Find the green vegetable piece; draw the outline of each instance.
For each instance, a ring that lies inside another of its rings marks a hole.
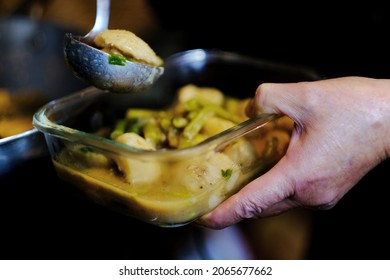
[[[181,149],[193,146],[198,144],[202,142],[207,139],[207,136],[206,136],[202,134],[196,134],[192,139],[188,139],[184,137],[180,137],[179,142],[178,148]]]
[[[223,178],[228,179],[232,176],[233,170],[231,169],[227,169],[225,170],[221,170],[221,174]]]
[[[127,110],[125,118],[127,119],[142,118],[150,118],[155,116],[158,115],[159,112],[151,109],[140,109],[132,108]]]
[[[137,118],[132,118],[134,119],[128,119],[127,122],[127,126],[125,130],[126,133],[131,132],[138,134],[142,133],[141,132],[142,125],[141,120]]]
[[[220,107],[213,104],[208,104],[210,105],[206,105],[205,108],[209,108],[209,109],[214,111],[216,115],[220,117],[231,121],[235,123],[240,123],[242,120],[236,115]]]
[[[153,121],[148,121],[143,127],[143,133],[146,140],[150,143],[151,143],[156,147],[165,140],[165,136],[163,132],[161,130],[157,123]]]
[[[182,135],[185,138],[189,140],[193,139],[199,132],[203,126],[206,121],[214,114],[214,111],[209,108],[202,108],[197,114],[184,129]]]
[[[83,153],[87,154],[88,153],[94,152],[92,148],[84,146],[82,146],[81,148],[80,146],[80,151]]]
[[[172,120],[172,122],[173,126],[177,128],[181,128],[185,127],[188,123],[188,120],[186,118],[182,117],[174,117]]]
[[[115,139],[120,135],[124,133],[125,133],[126,123],[126,121],[122,120],[118,120],[120,121],[117,121],[116,125],[113,131],[111,132],[110,137],[111,139]]]
[[[188,100],[184,103],[184,107],[186,111],[194,111],[200,109],[200,105],[197,99],[193,98]]]
[[[126,64],[126,58],[123,56],[119,54],[110,54],[108,58],[108,60],[109,64],[114,65],[125,66]]]
[[[170,130],[171,126],[171,118],[170,116],[166,116],[161,119],[160,124],[161,127],[164,132],[168,132]]]

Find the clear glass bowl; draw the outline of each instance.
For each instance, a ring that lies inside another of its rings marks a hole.
[[[312,70],[303,67],[279,64],[222,51],[197,49],[176,54],[165,60],[165,73],[152,88],[140,93],[129,95],[113,94],[91,87],[48,103],[34,114],[33,125],[44,134],[58,176],[88,198],[102,205],[157,226],[167,227],[180,226],[191,222],[211,210],[250,181],[264,172],[278,161],[283,155],[288,144],[293,122],[286,117],[264,115],[245,121],[198,144],[189,148],[150,151],[140,150],[98,135],[104,128],[112,127],[116,120],[122,117],[128,108],[165,109],[175,101],[177,88],[191,83],[200,86],[215,87],[222,91],[225,95],[244,99],[253,96],[258,85],[263,82],[286,82],[315,80],[321,77]],[[125,165],[131,175],[126,180],[118,168],[118,164]]]

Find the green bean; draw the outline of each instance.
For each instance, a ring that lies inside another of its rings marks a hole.
[[[243,120],[237,116],[226,110],[221,107],[217,106],[213,104],[209,104],[204,107],[205,108],[209,108],[209,110],[213,110],[217,116],[218,116],[231,121],[235,123],[239,123]]]
[[[157,147],[165,140],[165,136],[156,122],[157,121],[148,121],[143,127],[143,131],[144,137],[147,141],[151,143],[156,147]]]
[[[204,123],[206,122],[208,118],[214,115],[214,111],[208,107],[200,110],[197,114],[189,123],[184,129],[182,133],[182,137],[189,140],[192,140],[195,136],[201,129]]]
[[[173,117],[172,120],[172,125],[177,128],[181,128],[185,127],[188,123],[188,120],[186,118],[178,116],[179,117]]]
[[[201,106],[200,107],[200,103],[197,98],[192,98],[184,102],[184,107],[186,111],[192,111],[199,110]]]
[[[160,125],[162,129],[164,132],[168,132],[171,126],[172,122],[172,118],[171,116],[167,116],[162,118],[161,117],[160,124]]]
[[[126,134],[128,132],[133,132],[139,134],[141,133],[141,128],[143,124],[143,123],[142,119],[134,118],[127,120],[127,125],[125,130]]]
[[[186,104],[189,111],[197,110],[199,108],[209,108],[214,111],[219,116],[228,120],[232,121],[236,123],[240,123],[242,121],[241,118],[234,114],[236,113],[234,112],[229,111],[218,105],[201,98],[194,98],[187,101]]]
[[[126,121],[124,120],[118,120],[116,123],[114,130],[111,132],[110,137],[111,139],[115,139],[120,135],[124,133],[125,133],[126,125]]]
[[[182,148],[194,145],[219,132],[233,125],[241,122],[245,119],[242,113],[244,104],[235,98],[224,98],[223,94],[218,90],[211,88],[198,88],[194,86],[189,86],[183,91],[183,95],[179,96],[175,105],[167,110],[159,110],[140,108],[131,108],[126,111],[125,118],[116,123],[116,127],[109,136],[113,139],[126,132],[134,132],[143,137],[157,148]],[[207,126],[204,125],[214,116],[221,120]]]
[[[199,110],[196,110],[188,112],[187,117],[186,115],[187,119],[191,120],[195,118],[195,117],[198,113]]]
[[[197,134],[191,139],[189,139],[184,137],[180,137],[179,142],[178,148],[181,149],[188,147],[194,146],[195,145],[201,142],[202,142],[208,138],[206,135],[202,134]]]
[[[156,116],[158,111],[157,111],[150,109],[140,109],[130,108],[132,109],[128,109],[126,113],[126,119],[143,118],[148,118]]]

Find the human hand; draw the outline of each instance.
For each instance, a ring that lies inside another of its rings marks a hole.
[[[275,166],[266,173],[249,183],[238,192],[199,220],[199,224],[216,229],[223,228],[249,218],[273,216],[297,207],[304,207],[316,209],[330,209],[367,173],[382,161],[389,157],[390,145],[390,80],[355,77],[340,78],[309,82],[279,84],[265,83],[259,86],[253,99],[247,107],[248,116],[255,116],[258,111],[288,115],[295,123],[287,152]]]

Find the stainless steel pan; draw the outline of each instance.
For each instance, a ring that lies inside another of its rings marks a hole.
[[[0,19],[0,87],[7,89],[13,94],[26,91],[37,92],[44,96],[44,99],[48,101],[68,94],[88,86],[80,80],[74,77],[70,70],[65,63],[63,52],[63,43],[64,33],[76,31],[70,30],[52,23],[30,18],[29,16],[19,15],[13,15]],[[35,128],[26,132],[10,137],[0,139],[0,176],[12,170],[27,161],[47,154],[47,149],[42,135]]]

